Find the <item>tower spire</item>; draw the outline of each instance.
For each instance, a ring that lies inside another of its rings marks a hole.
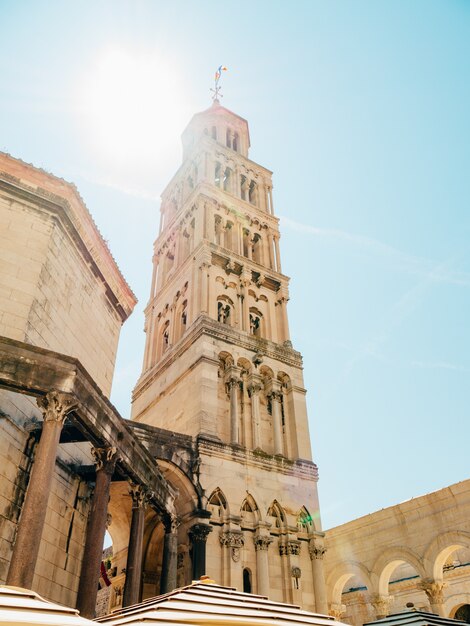
[[[220,65],[215,73],[214,82],[214,88],[209,91],[213,92],[212,99],[214,104],[219,103],[219,96],[222,97],[224,96],[220,92],[221,88],[219,84],[220,79],[222,71],[227,71],[228,69],[226,66]]]

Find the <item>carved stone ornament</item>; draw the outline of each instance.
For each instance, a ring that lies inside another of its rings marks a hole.
[[[115,466],[118,459],[117,448],[109,446],[111,447],[99,448],[93,448],[91,450],[95,460],[96,470],[99,471],[103,470],[104,472],[112,474],[114,471]]]
[[[291,568],[291,574],[293,578],[297,579],[301,578],[301,570],[299,567],[295,566]]]
[[[269,546],[273,541],[273,538],[269,536],[261,535],[257,535],[254,537],[255,549],[256,551],[263,550],[268,550]]]
[[[346,611],[346,605],[342,604],[331,603],[329,610],[329,615],[335,618],[336,620],[341,621],[341,619],[345,613]]]
[[[231,557],[234,562],[239,562],[241,555],[241,549],[244,545],[244,538],[242,532],[232,531],[228,531],[220,534],[219,539],[221,545],[229,547],[231,551]]]
[[[281,556],[293,555],[296,556],[300,555],[301,546],[300,542],[295,540],[291,540],[286,543],[279,543],[279,552]]]
[[[191,538],[193,542],[198,542],[205,543],[210,532],[212,532],[212,527],[206,524],[196,524],[190,528],[189,533]]]
[[[393,596],[377,594],[371,597],[371,603],[376,613],[378,619],[385,618],[389,614],[390,606],[393,601]]]
[[[74,409],[78,406],[78,402],[74,396],[70,394],[56,391],[51,391],[44,396],[36,399],[37,404],[43,414],[43,418],[45,422],[63,422],[70,411]]]
[[[129,488],[130,495],[132,499],[132,508],[141,508],[145,506],[152,495],[146,488],[141,485],[131,484]]]
[[[444,595],[444,590],[447,586],[447,583],[440,581],[436,581],[428,579],[418,584],[418,587],[425,592],[431,605],[434,604],[443,604],[445,600]]]

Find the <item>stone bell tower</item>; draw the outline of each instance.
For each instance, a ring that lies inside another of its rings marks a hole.
[[[279,244],[279,225],[273,209],[272,172],[249,159],[250,136],[247,121],[214,101],[209,109],[195,115],[183,133],[183,163],[162,194],[160,231],[154,246],[152,289],[145,313],[146,346],[142,374],[134,390],[132,420],[190,437],[197,450],[197,473],[178,471],[179,483],[196,480],[204,497],[191,496],[190,486],[180,514],[182,522],[199,514],[198,523],[187,531],[193,545],[193,554],[205,546],[205,569],[217,582],[267,595],[274,600],[296,602],[307,608],[327,613],[322,557],[324,552],[316,485],[318,469],[312,461],[300,353],[293,349],[289,336],[287,309],[289,279],[282,273]],[[193,512],[186,502],[193,497]]]

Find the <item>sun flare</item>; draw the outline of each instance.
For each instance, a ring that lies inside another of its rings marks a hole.
[[[97,152],[108,159],[130,163],[134,160],[155,159],[158,155],[162,155],[174,141],[187,121],[180,94],[181,79],[179,73],[155,52],[139,52],[113,48],[105,51],[97,60],[94,66],[83,82],[80,95],[83,129]]]

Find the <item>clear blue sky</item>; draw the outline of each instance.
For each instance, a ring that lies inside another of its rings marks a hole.
[[[148,298],[152,249],[158,222],[158,195],[181,162],[179,135],[192,114],[207,107],[213,71],[221,62],[230,68],[223,78],[224,105],[250,120],[252,158],[274,171],[275,210],[281,217],[283,270],[292,277],[289,313],[294,345],[303,353],[314,456],[320,468],[320,495],[325,528],[468,477],[468,451],[470,436],[470,211],[470,96],[470,2],[463,0],[236,2],[134,2],[0,1],[0,149],[75,182],[140,302],[122,333],[113,398],[123,416],[129,416],[130,392],[140,372],[144,343],[142,310]]]

